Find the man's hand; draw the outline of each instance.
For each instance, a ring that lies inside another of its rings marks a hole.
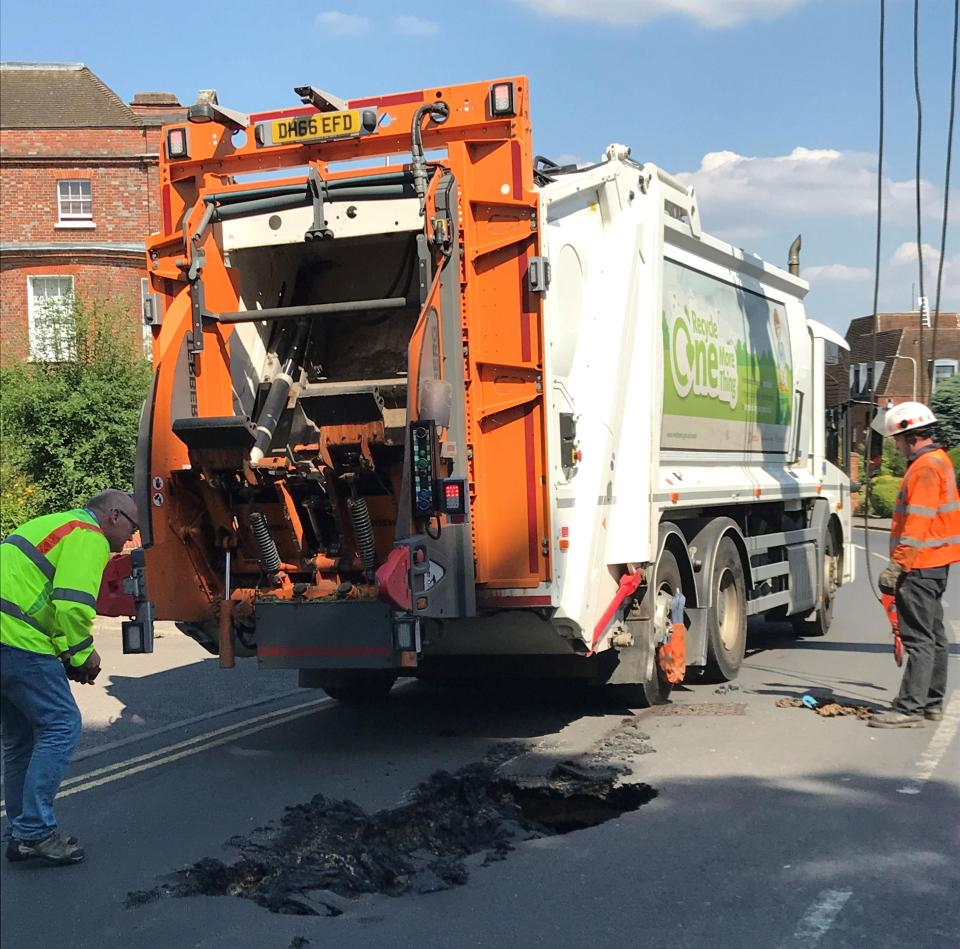
[[[878,583],[881,593],[891,594],[895,594],[897,585],[904,568],[895,561],[891,561],[888,565],[881,573],[879,577]]]
[[[101,658],[96,650],[94,649],[84,663],[76,670],[84,676],[79,680],[84,684],[92,684],[100,673],[101,669]]]
[[[93,650],[85,662],[79,666],[73,666],[67,658],[63,660],[68,679],[83,684],[92,684],[98,676],[101,670],[101,658],[95,649]]]

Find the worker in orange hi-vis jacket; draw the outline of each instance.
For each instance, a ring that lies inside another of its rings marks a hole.
[[[897,728],[921,727],[926,720],[940,721],[946,689],[949,643],[944,629],[942,597],[945,592],[950,564],[960,561],[960,501],[954,468],[948,455],[936,442],[936,418],[928,407],[918,402],[905,402],[877,415],[871,427],[885,437],[892,437],[898,450],[909,460],[897,497],[890,537],[890,562],[878,578],[881,592],[894,594],[902,639],[908,658],[900,690],[890,710],[872,716],[870,727]]]

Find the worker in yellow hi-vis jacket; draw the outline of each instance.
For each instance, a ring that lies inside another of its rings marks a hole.
[[[38,517],[24,524],[0,542],[0,703],[5,792],[10,838],[6,852],[8,859],[16,861],[36,858],[53,866],[81,862],[85,854],[75,838],[59,834],[52,804],[81,733],[81,716],[67,680],[91,684],[100,672],[100,657],[94,648],[92,632],[96,600],[110,552],[119,552],[137,530],[137,508],[130,494],[111,489],[92,498],[84,508]]]

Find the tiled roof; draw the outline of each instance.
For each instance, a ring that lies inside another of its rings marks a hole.
[[[143,124],[140,118],[85,65],[77,63],[30,63],[9,62],[0,64],[0,128],[140,128]]]

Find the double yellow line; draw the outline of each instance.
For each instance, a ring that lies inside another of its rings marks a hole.
[[[307,716],[335,702],[326,697],[297,705],[276,710],[248,719],[109,765],[66,779],[61,786],[57,799],[62,798],[111,783],[237,740],[269,728]],[[0,801],[0,816],[6,816],[5,801]]]

